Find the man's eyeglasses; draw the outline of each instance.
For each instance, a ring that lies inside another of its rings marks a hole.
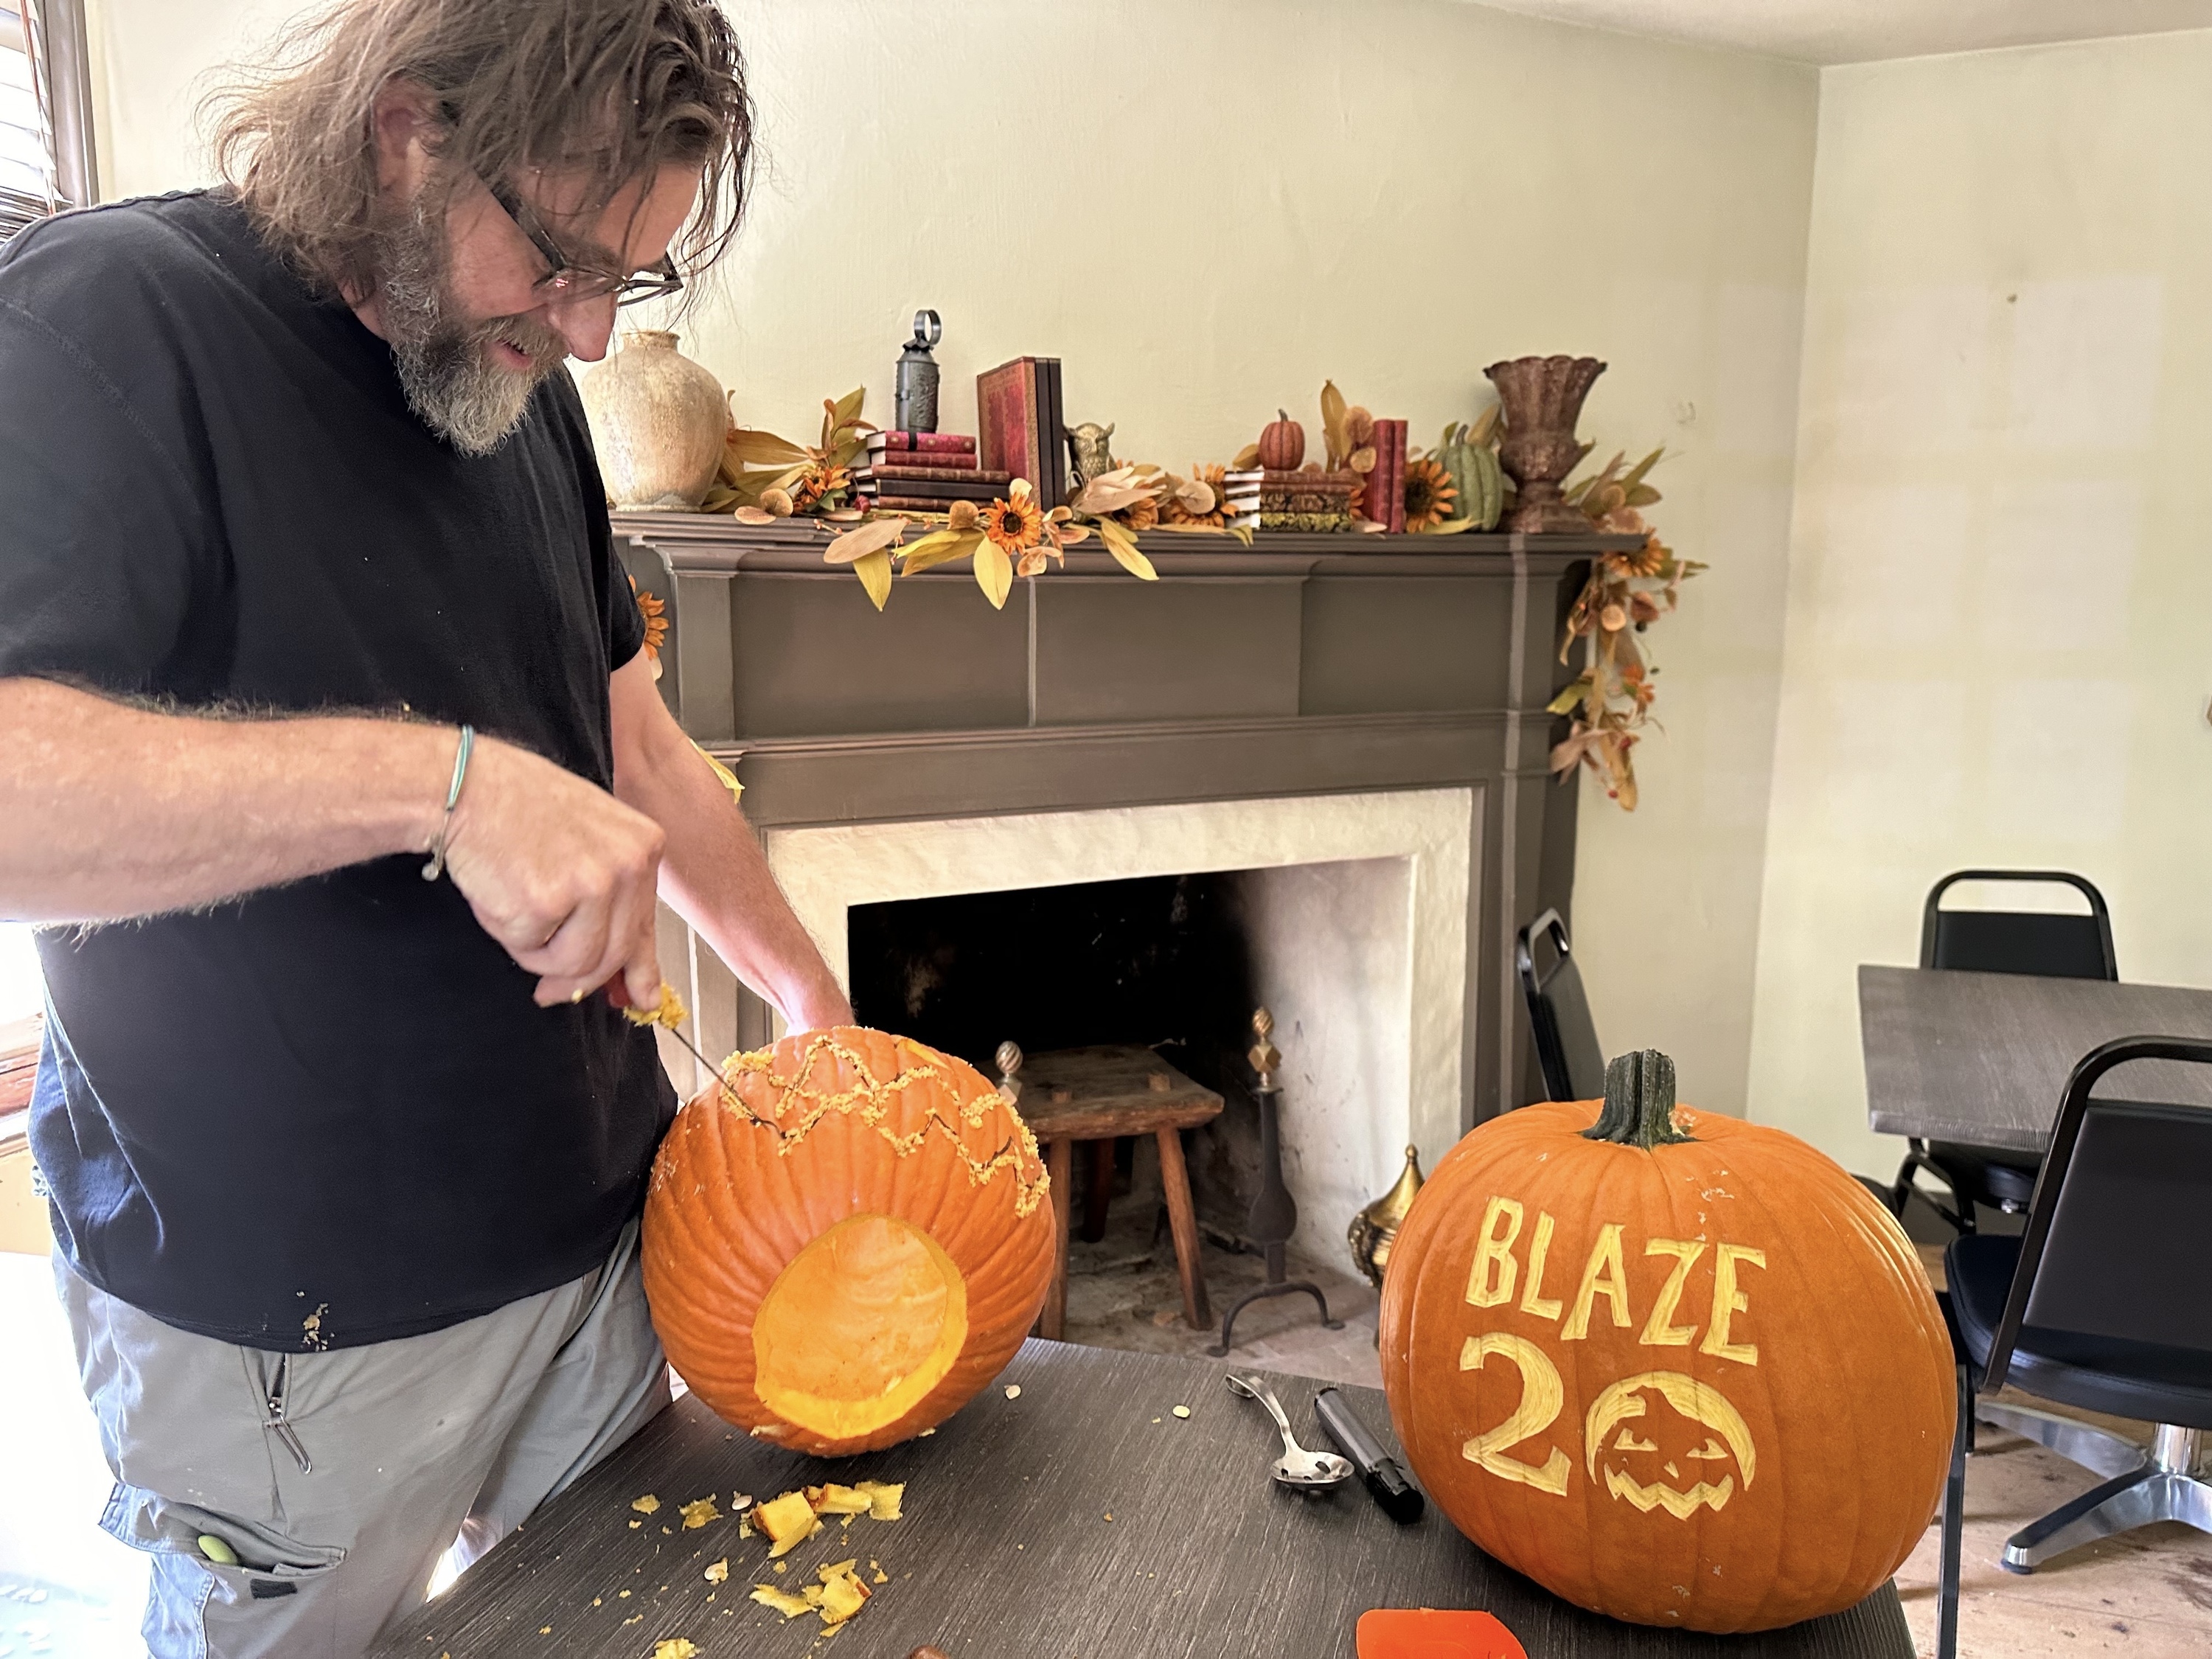
[[[684,281],[669,256],[639,272],[629,275],[575,264],[562,251],[526,204],[499,182],[485,179],[487,191],[544,259],[549,270],[534,283],[532,290],[551,303],[577,303],[614,295],[618,306],[625,307],[676,293],[684,288]]]

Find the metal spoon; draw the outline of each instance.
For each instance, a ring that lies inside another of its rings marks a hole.
[[[1309,1451],[1297,1443],[1286,1415],[1273,1393],[1258,1382],[1228,1373],[1224,1379],[1231,1390],[1261,1404],[1273,1419],[1282,1436],[1285,1454],[1273,1467],[1273,1478],[1280,1483],[1305,1492],[1326,1491],[1350,1480],[1354,1471],[1349,1461],[1335,1454]]]

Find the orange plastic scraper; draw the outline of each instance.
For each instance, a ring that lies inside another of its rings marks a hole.
[[[1407,1609],[1374,1609],[1361,1614],[1356,1627],[1357,1659],[1528,1659],[1521,1644],[1502,1623],[1487,1613],[1468,1610]]]

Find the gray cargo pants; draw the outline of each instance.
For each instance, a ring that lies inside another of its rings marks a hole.
[[[378,1344],[285,1357],[178,1330],[100,1291],[55,1256],[58,1289],[71,1322],[82,1378],[118,1482],[100,1524],[154,1559],[143,1633],[154,1659],[352,1659],[422,1600],[434,1569],[449,1547],[471,1561],[648,1419],[669,1400],[665,1359],[647,1316],[633,1222],[603,1267],[580,1279],[444,1330]],[[239,1565],[210,1561],[198,1540],[219,1538]]]

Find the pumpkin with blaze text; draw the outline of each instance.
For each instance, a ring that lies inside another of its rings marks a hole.
[[[1051,1281],[1055,1243],[1047,1176],[1033,1136],[1002,1094],[969,1064],[906,1039],[854,1026],[790,1035],[769,1048],[731,1057],[721,1078],[680,1109],[654,1161],[643,1222],[642,1273],[653,1323],[678,1374],[723,1419],[763,1439],[821,1456],[886,1448],[937,1425],[985,1387],[1014,1354],[1037,1316]]]
[[[1382,1291],[1380,1338],[1386,1394],[1410,1463],[1438,1505],[1483,1550],[1577,1604],[1626,1620],[1720,1632],[1769,1629],[1851,1607],[1891,1577],[1925,1532],[1946,1476],[1955,1412],[1954,1359],[1942,1316],[1911,1244],[1874,1195],[1817,1151],[1781,1131],[1674,1105],[1673,1062],[1649,1050],[1613,1060],[1604,1101],[1529,1105],[1477,1127],[1438,1164],[1398,1233]]]

